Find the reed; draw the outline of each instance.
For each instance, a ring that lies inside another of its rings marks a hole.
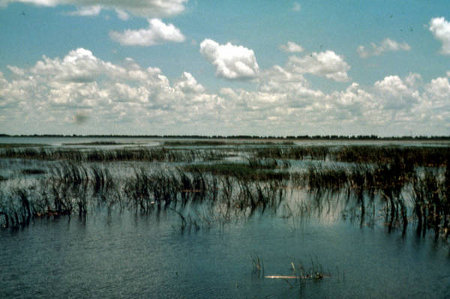
[[[414,166],[444,166],[448,163],[448,159],[450,156],[450,147],[434,147],[418,146],[414,147],[394,146],[345,146],[334,151],[333,156],[336,161],[350,162],[355,163],[374,163],[378,164],[399,163],[399,161],[407,165]]]
[[[251,257],[252,265],[252,273],[258,278],[263,278],[264,276],[264,264],[263,259],[256,255]]]
[[[395,163],[400,160],[405,164],[413,166],[445,166],[448,162],[448,157],[450,157],[450,147],[404,146],[389,146],[367,145],[354,145],[352,146],[276,146],[265,148],[259,148],[253,151],[253,155],[257,158],[265,158],[303,160],[307,159],[318,160],[324,160],[328,159],[336,161],[355,163],[371,163],[382,164]]]
[[[24,143],[0,143],[0,149],[11,148],[18,148],[33,147],[37,147],[39,148],[47,146],[50,146],[46,144],[42,144]]]
[[[262,164],[260,161],[260,164],[234,163],[201,164],[187,165],[183,167],[184,170],[189,172],[200,173],[206,172],[213,175],[224,176],[229,176],[237,178],[241,180],[248,181],[262,181],[281,180],[285,180],[289,179],[289,172],[282,172],[273,170],[273,165]]]
[[[132,145],[136,143],[123,143],[112,141],[92,141],[94,142],[89,142],[71,143],[62,143],[62,145],[67,146],[99,146],[116,145]]]
[[[29,168],[21,170],[21,173],[25,175],[41,175],[46,173],[46,171],[42,169],[34,168]]]
[[[357,215],[362,226],[366,218],[375,217],[375,201],[380,203],[385,212],[385,220],[390,230],[401,226],[404,232],[409,223],[416,222],[420,235],[431,229],[437,234],[447,239],[450,219],[449,194],[450,173],[447,158],[448,148],[430,149],[426,148],[380,147],[292,147],[279,145],[250,151],[255,154],[243,162],[202,162],[210,159],[223,158],[225,151],[199,150],[152,149],[82,150],[68,150],[49,148],[10,148],[0,150],[1,156],[25,159],[58,160],[45,165],[45,172],[40,168],[25,168],[21,174],[40,174],[29,178],[33,183],[28,185],[14,179],[0,182],[0,226],[12,227],[28,223],[34,217],[53,217],[76,214],[82,216],[87,215],[93,205],[119,206],[146,213],[156,210],[175,209],[185,217],[180,226],[186,228],[209,227],[215,221],[228,221],[233,217],[251,217],[256,213],[276,213],[281,204],[288,196],[286,189],[291,188],[308,189],[313,203],[305,207],[303,215],[327,205],[328,210],[336,207],[330,204],[345,198],[345,215]],[[292,159],[313,159],[344,160],[353,159],[359,163],[347,164],[313,164],[301,172],[290,172]],[[221,213],[219,217],[190,212],[196,205],[214,207],[207,211]],[[171,162],[156,170],[144,163],[121,163],[125,161],[146,162],[160,161]],[[122,175],[126,165],[142,165],[131,169],[131,175]],[[111,165],[115,165],[118,172],[111,174]]]
[[[425,171],[425,173],[414,177],[413,185],[414,195],[414,210],[417,220],[417,233],[426,233],[426,229],[434,229],[436,239],[441,233],[445,239],[448,237],[449,231],[450,207],[448,199],[449,189],[449,168],[447,165],[445,173],[445,177],[441,180],[439,180],[439,174],[430,170]]]
[[[256,149],[253,153],[255,157],[261,159],[261,158],[286,159],[298,160],[309,159],[314,159],[325,160],[330,152],[330,147],[326,146],[275,146],[266,148],[260,148]]]
[[[62,160],[78,162],[106,162],[129,161],[146,161],[150,162],[154,161],[173,162],[192,162],[198,160],[206,161],[215,160],[220,160],[225,156],[223,152],[210,150],[181,150],[161,148],[153,149],[145,148],[123,149],[102,150],[96,149],[90,150],[68,149],[40,148],[8,148],[0,151],[0,158],[11,158],[42,160],[47,161]]]
[[[205,140],[197,140],[193,141],[165,141],[164,144],[166,146],[190,146],[188,147],[195,146],[268,146],[291,145],[295,144],[291,141],[280,141],[276,142],[270,141],[235,141]]]

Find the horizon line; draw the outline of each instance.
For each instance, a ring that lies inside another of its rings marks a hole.
[[[0,134],[0,137],[37,137],[60,138],[82,137],[83,138],[142,138],[182,138],[187,139],[191,138],[202,139],[339,139],[380,140],[393,140],[397,139],[404,140],[410,139],[413,140],[426,139],[424,140],[433,139],[439,139],[450,140],[450,135],[433,135],[429,136],[425,135],[415,135],[389,136],[367,135],[269,135],[265,136],[259,135],[248,135],[244,134],[234,135],[208,135],[186,134],[138,134],[134,135],[124,134]]]

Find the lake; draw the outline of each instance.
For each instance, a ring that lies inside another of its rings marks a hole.
[[[2,144],[34,144],[1,149],[0,211],[9,216],[7,226],[5,215],[0,221],[0,298],[68,297],[233,298],[354,298],[367,297],[450,298],[450,248],[445,232],[449,213],[441,196],[433,205],[434,213],[442,216],[432,218],[430,203],[420,205],[419,187],[427,188],[432,173],[440,193],[445,187],[449,144],[444,142],[324,142],[242,141],[223,140],[214,144],[200,144],[196,140],[126,139],[73,138],[0,138]],[[347,147],[356,147],[359,152],[368,148],[379,155],[401,155],[403,162],[387,162],[361,161],[369,156],[364,152],[350,161]],[[391,174],[393,178],[404,178],[400,183],[385,187]],[[266,278],[275,275],[297,278]],[[419,205],[423,214],[416,214]],[[358,177],[363,177],[363,183],[358,183]]]

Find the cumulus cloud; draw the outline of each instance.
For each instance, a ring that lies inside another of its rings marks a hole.
[[[260,73],[259,84],[261,90],[267,92],[284,92],[287,90],[298,90],[305,87],[309,85],[307,81],[301,73],[297,73],[290,70],[277,65],[276,65],[271,68]]]
[[[402,43],[386,38],[378,45],[374,43],[371,43],[370,47],[366,47],[361,45],[357,48],[357,52],[361,58],[366,58],[372,56],[377,56],[381,55],[385,52],[392,51],[408,51],[411,49],[409,45],[408,44],[404,42]]]
[[[200,52],[209,62],[215,66],[217,76],[227,79],[248,79],[256,77],[259,71],[259,67],[257,63],[254,51],[245,47],[234,45],[229,43],[222,45],[210,39],[205,39],[200,45]]]
[[[448,134],[450,127],[449,79],[446,73],[425,83],[417,73],[402,77],[393,75],[387,76],[368,86],[362,86],[352,81],[343,90],[326,92],[313,88],[304,75],[305,69],[289,62],[284,66],[274,66],[259,72],[255,88],[251,90],[239,88],[223,88],[217,93],[210,93],[190,72],[183,72],[180,77],[172,81],[157,67],[143,67],[130,58],[118,63],[112,63],[95,56],[90,50],[80,48],[71,51],[61,58],[44,57],[28,68],[9,66],[6,74],[0,73],[0,126],[5,133],[17,133],[164,134],[256,134],[264,135],[300,134],[409,134],[411,129],[415,134]]]
[[[448,78],[444,77],[437,77],[439,78],[432,79],[430,83],[426,86],[426,90],[429,95],[431,95],[431,99],[432,99],[437,102],[439,102],[440,106],[446,102],[447,101],[448,103],[448,98],[450,94],[450,83]]]
[[[293,56],[289,57],[288,67],[295,72],[300,73],[308,73],[334,80],[340,82],[345,82],[349,80],[347,72],[350,68],[350,67],[345,61],[342,56],[337,55],[334,51],[328,50],[327,51],[318,53],[314,52],[312,54],[302,57]]]
[[[407,78],[403,79],[398,76],[386,76],[383,80],[375,82],[374,86],[376,91],[380,96],[380,100],[386,109],[401,109],[408,110],[415,104],[420,100],[420,94],[417,88],[416,83],[418,78],[418,74],[410,74]]]
[[[280,46],[280,49],[285,52],[290,53],[298,53],[303,52],[304,49],[299,45],[294,42],[289,41],[285,44]]]
[[[437,18],[433,18],[430,20],[429,29],[431,31],[435,38],[442,42],[442,44],[441,53],[445,55],[450,55],[450,22],[446,21],[444,17],[439,17]]]
[[[130,30],[126,30],[122,33],[114,31],[110,31],[110,36],[114,41],[118,42],[123,45],[130,46],[151,46],[161,44],[165,42],[183,42],[185,38],[181,31],[172,24],[166,24],[159,19],[149,19],[149,29]]]
[[[176,88],[174,89],[180,90],[185,93],[192,94],[190,93],[198,94],[202,93],[206,90],[205,89],[202,85],[197,82],[193,75],[187,72],[184,72],[181,77],[179,81],[175,83],[174,87]]]
[[[8,81],[0,72],[0,107],[6,114],[0,120],[1,126],[5,123],[4,128],[9,128],[12,120],[17,117],[23,120],[23,124],[30,129],[46,128],[43,133],[63,128],[68,129],[71,125],[84,123],[83,115],[89,116],[89,124],[93,130],[105,130],[121,123],[125,124],[130,133],[138,129],[147,131],[149,122],[156,122],[162,130],[169,122],[176,122],[178,126],[183,121],[200,114],[214,114],[215,110],[220,111],[220,97],[207,93],[202,85],[198,83],[192,74],[186,72],[182,74],[181,78],[173,83],[157,68],[143,68],[130,58],[126,59],[120,65],[98,59],[90,50],[80,48],[70,51],[64,58],[52,58],[44,57],[29,68],[10,67],[13,76]],[[5,109],[15,112],[8,114]]]
[[[165,17],[177,15],[184,11],[185,7],[185,3],[189,0],[146,0],[136,1],[114,0],[0,0],[0,6],[5,6],[11,3],[19,2],[33,4],[39,6],[46,6],[53,7],[59,5],[73,5],[78,7],[77,11],[72,13],[76,15],[87,16],[98,15],[101,9],[111,9],[130,13],[137,16],[148,17],[152,18],[157,17]],[[92,14],[98,11],[98,14]],[[97,7],[94,10],[93,7]],[[124,15],[119,15],[119,17]]]
[[[117,15],[118,18],[124,21],[128,20],[129,19],[129,15],[123,10],[119,9],[115,9],[115,11]]]
[[[52,59],[44,56],[42,60],[37,62],[34,67],[30,68],[28,71],[32,75],[47,79],[55,82],[84,83],[94,82],[99,75],[100,74],[110,71],[114,72],[115,68],[112,64],[102,61],[95,57],[91,51],[81,48],[70,51],[62,60],[58,58]],[[24,76],[26,74],[24,69],[21,69],[21,72]]]
[[[388,76],[376,82],[371,86],[361,86],[353,81],[345,90],[328,93],[312,89],[305,78],[289,69],[278,66],[272,68],[261,72],[258,89],[254,91],[225,88],[220,92],[227,102],[234,103],[234,118],[244,124],[251,124],[268,132],[274,127],[279,130],[283,129],[310,134],[314,132],[320,134],[348,134],[357,128],[358,132],[383,135],[390,134],[410,134],[410,130],[418,134],[447,134],[449,128],[448,121],[450,120],[449,103],[444,100],[445,95],[449,92],[448,78],[436,78],[426,85],[422,84],[422,80],[419,74],[411,74],[403,78],[396,76]]]
[[[68,13],[70,14],[68,15],[77,16],[96,16],[100,14],[101,10],[101,6],[97,5],[93,5],[95,6],[86,6],[78,8],[76,11]]]

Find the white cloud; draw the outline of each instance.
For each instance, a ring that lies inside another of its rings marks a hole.
[[[45,56],[28,69],[9,65],[6,75],[0,72],[0,126],[3,132],[10,133],[151,134],[257,134],[261,135],[344,134],[369,134],[390,135],[419,134],[447,135],[450,129],[450,104],[447,97],[450,92],[450,79],[445,75],[423,83],[419,74],[411,74],[405,77],[387,76],[370,86],[362,86],[353,81],[342,91],[325,92],[311,87],[304,75],[304,69],[289,64],[259,71],[254,91],[240,88],[222,88],[219,93],[210,93],[191,73],[183,72],[179,78],[173,81],[166,77],[159,68],[151,67],[144,68],[130,58],[116,64],[98,58],[90,50],[79,48],[60,58],[49,58]]]
[[[194,93],[198,94],[202,93],[206,90],[205,89],[201,84],[197,83],[196,79],[193,76],[193,75],[187,72],[184,72],[181,77],[179,81],[175,83],[174,88],[188,94]]]
[[[411,74],[406,78],[404,80],[397,76],[386,76],[383,80],[375,82],[374,87],[379,96],[379,99],[386,109],[392,109],[397,110],[401,109],[408,110],[415,104],[420,100],[420,94],[415,83],[416,83],[417,79],[417,74]]]
[[[212,64],[216,67],[216,75],[228,79],[247,79],[256,77],[259,71],[259,69],[254,52],[255,51],[242,46],[237,46],[229,43],[222,45],[210,39],[205,39],[200,45],[200,53]]]
[[[302,74],[305,73],[310,73],[315,75],[324,77],[340,82],[344,82],[349,80],[347,72],[350,68],[350,67],[345,61],[342,56],[337,55],[336,53],[330,50],[326,50],[328,51],[318,53],[314,52],[312,54],[302,57],[293,56],[289,57],[288,66],[292,71]]]
[[[292,8],[292,10],[297,12],[301,10],[301,6],[298,2],[294,2]]]
[[[293,72],[287,69],[277,65],[267,70],[262,71],[259,78],[260,90],[267,92],[275,92],[273,93],[285,92],[288,90],[299,90],[305,87],[308,87],[308,83],[302,74]]]
[[[165,42],[183,42],[185,38],[181,31],[172,24],[167,24],[163,23],[160,19],[148,19],[149,25],[149,29],[130,30],[126,30],[122,33],[114,31],[110,31],[110,36],[113,40],[118,42],[123,45],[130,46],[151,46],[161,44]]]
[[[59,58],[44,57],[29,68],[10,67],[11,75],[9,81],[0,72],[0,126],[4,132],[55,133],[73,132],[82,134],[95,133],[107,134],[113,132],[123,134],[149,134],[149,132],[168,134],[180,133],[183,129],[193,134],[201,134],[199,128],[206,130],[215,126],[222,121],[222,113],[226,105],[222,97],[216,94],[208,93],[192,74],[184,72],[179,79],[172,82],[156,67],[143,68],[130,58],[125,59],[121,64],[114,64],[100,59],[87,49],[80,48],[69,52],[65,57]],[[228,105],[228,112],[232,106]]]
[[[421,94],[420,102],[413,108],[414,116],[416,117],[416,121],[424,124],[424,127],[432,129],[431,134],[438,134],[432,131],[444,131],[440,134],[448,135],[450,131],[450,110],[448,96],[450,93],[450,83],[447,77],[440,77],[433,79],[425,85],[424,90]]]
[[[426,90],[431,96],[432,94],[432,99],[436,99],[435,100],[439,99],[440,101],[441,102],[448,101],[450,93],[450,86],[449,79],[445,77],[439,77],[435,79],[432,79],[430,83],[427,85]]]
[[[86,6],[78,8],[76,11],[69,13],[69,15],[78,16],[96,16],[100,14],[101,10],[101,6],[97,5],[93,5],[95,6]]]
[[[366,58],[370,56],[378,56],[384,53],[384,52],[393,51],[408,51],[411,49],[409,45],[405,42],[401,43],[387,38],[382,41],[380,45],[374,44],[376,43],[371,43],[371,47],[366,47],[361,45],[357,48],[357,52],[361,58]]]
[[[73,5],[79,7],[78,11],[74,12],[74,15],[81,11],[87,12],[90,7],[98,7],[102,9],[110,9],[123,11],[137,16],[154,18],[157,17],[164,17],[177,15],[184,11],[185,7],[185,3],[189,0],[142,0],[137,1],[115,0],[0,0],[0,6],[5,6],[11,3],[19,2],[32,4],[40,6],[48,6],[53,7],[59,5]],[[92,14],[78,14],[81,15],[94,15]]]
[[[284,52],[291,53],[298,53],[303,52],[304,48],[294,42],[289,41],[285,44],[280,46],[280,49],[284,51]]]
[[[446,21],[444,17],[440,17],[438,18],[434,18],[430,20],[430,24],[429,29],[432,33],[436,39],[440,40],[442,42],[442,46],[441,53],[445,55],[450,55],[450,22]]]
[[[115,11],[117,15],[118,18],[124,21],[128,20],[129,19],[129,15],[123,10],[119,9],[115,9]]]

